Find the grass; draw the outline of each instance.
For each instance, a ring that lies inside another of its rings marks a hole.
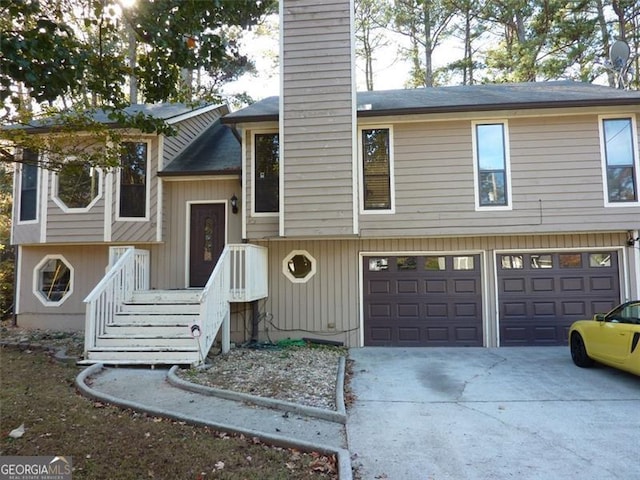
[[[217,479],[261,480],[276,479],[336,479],[335,458],[265,445],[256,439],[234,436],[203,427],[198,427],[117,408],[84,398],[75,391],[74,380],[79,371],[77,367],[57,363],[45,352],[0,348],[0,455],[56,455],[73,457],[73,480],[90,479]],[[25,427],[25,434],[19,439],[11,439],[7,434],[22,423]]]

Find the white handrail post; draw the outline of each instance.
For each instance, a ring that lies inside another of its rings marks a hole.
[[[112,324],[117,313],[121,311],[123,302],[130,301],[136,288],[148,284],[149,257],[146,251],[135,251],[132,247],[114,248],[110,252],[110,262],[114,262],[110,267],[104,277],[84,300],[86,304],[85,333],[85,359],[91,349],[96,348],[100,336],[104,334],[106,326]],[[137,256],[141,257],[136,261]]]
[[[227,354],[230,350],[230,316],[228,311],[224,319],[222,324],[221,341],[221,349],[223,354]]]
[[[86,304],[85,331],[85,338],[84,353],[85,359],[87,356],[87,352],[92,349],[95,345],[95,322],[92,320],[96,317],[95,306],[95,302],[91,302]]]

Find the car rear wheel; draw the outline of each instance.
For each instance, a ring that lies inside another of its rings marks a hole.
[[[580,367],[584,368],[591,367],[594,363],[593,359],[588,356],[583,339],[579,333],[573,333],[571,337],[570,345],[571,355],[574,364]]]

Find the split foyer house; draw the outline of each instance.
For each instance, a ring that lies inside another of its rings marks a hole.
[[[119,170],[92,173],[91,193],[78,201],[58,175],[20,163],[15,180],[13,241],[18,247],[17,320],[26,327],[86,329],[88,361],[198,363],[219,334],[224,349],[229,341],[309,337],[343,342],[347,346],[473,346],[564,345],[570,322],[608,310],[625,299],[640,298],[640,165],[638,149],[640,93],[574,82],[481,85],[370,92],[355,92],[352,6],[350,1],[281,1],[281,93],[232,113],[216,104],[194,109],[173,105],[143,107],[172,123],[180,132],[175,137],[132,135]]]

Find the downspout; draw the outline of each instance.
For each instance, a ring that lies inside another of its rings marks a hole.
[[[630,261],[632,272],[633,287],[632,288],[631,299],[640,299],[640,231],[636,229],[631,232],[632,243],[629,245],[630,253]]]
[[[252,310],[252,323],[250,343],[251,345],[258,343],[259,339],[259,322],[260,316],[259,311],[258,302],[259,301],[255,300],[251,302]]]
[[[13,283],[14,287],[13,292],[13,310],[12,327],[18,327],[17,312],[17,297],[19,289],[18,282],[18,269],[19,265],[18,262],[19,248],[14,248],[14,260]]]

